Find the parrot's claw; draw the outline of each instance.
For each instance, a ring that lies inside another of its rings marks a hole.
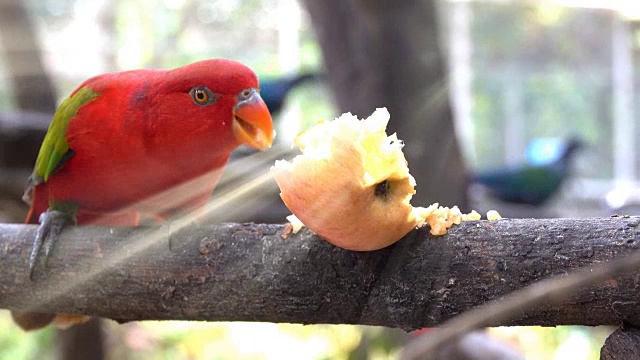
[[[55,242],[57,240],[69,218],[65,213],[55,210],[48,210],[41,214],[39,219],[40,225],[36,232],[31,253],[29,259],[29,279],[33,281],[33,277],[38,257],[44,244],[44,266],[46,267],[49,256]]]

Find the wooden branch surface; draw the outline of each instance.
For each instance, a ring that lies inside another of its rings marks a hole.
[[[431,237],[426,229],[417,229],[393,246],[375,252],[351,252],[330,245],[306,229],[283,240],[284,225],[249,224],[191,225],[177,232],[173,223],[156,228],[122,228],[68,227],[63,233],[52,253],[47,267],[38,266],[34,282],[27,278],[27,261],[36,225],[0,225],[0,308],[88,314],[122,321],[152,319],[370,324],[411,329],[434,326],[459,313],[551,275],[565,275],[571,270],[630,254],[638,248],[640,217],[614,217],[585,219],[513,219],[467,222],[453,228],[445,237]],[[640,322],[640,273],[615,278],[582,291],[557,304],[545,304],[509,320],[492,325],[608,325]]]
[[[609,335],[601,349],[600,356],[600,360],[636,359],[640,358],[640,328],[625,326],[617,329],[611,334]]]

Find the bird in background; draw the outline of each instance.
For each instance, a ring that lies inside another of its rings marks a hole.
[[[258,79],[254,72],[240,63],[222,58],[197,62],[174,70],[136,70],[99,75],[82,83],[57,109],[41,147],[23,199],[32,206],[25,222],[40,223],[31,251],[28,276],[33,280],[35,267],[41,262],[46,269],[47,259],[64,226],[71,225],[137,226],[142,218],[160,221],[183,214],[197,214],[209,199],[233,150],[243,144],[259,150],[267,150],[275,137],[271,116],[259,93]],[[62,325],[77,323],[87,318],[79,315],[34,313],[26,309],[13,309],[12,314],[16,323],[26,330],[41,328],[52,322]]]
[[[287,95],[298,86],[311,81],[317,81],[322,78],[322,74],[318,72],[304,72],[299,74],[287,75],[275,78],[265,78],[260,80],[260,93],[269,110],[274,116],[282,111]]]
[[[583,147],[583,142],[578,139],[570,139],[565,143],[564,147],[555,158],[543,163],[529,163],[518,166],[501,168],[477,173],[472,178],[470,182],[484,186],[491,196],[503,201],[516,204],[526,204],[536,206],[542,205],[554,195],[568,176],[572,161],[578,150]]]

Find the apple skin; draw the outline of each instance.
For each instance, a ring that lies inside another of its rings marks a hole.
[[[286,205],[300,221],[321,237],[335,245],[349,250],[368,251],[383,248],[397,241],[418,225],[420,220],[415,215],[409,201],[414,193],[415,180],[409,173],[406,160],[402,151],[402,143],[395,135],[387,136],[385,131],[390,114],[384,109],[378,109],[368,119],[360,120],[350,114],[345,114],[333,121],[322,123],[313,128],[298,135],[295,142],[303,154],[296,157],[292,162],[278,161],[271,171],[281,191],[280,195]]]
[[[417,226],[429,224],[433,235],[444,235],[448,228],[462,220],[479,218],[478,213],[462,214],[457,207],[440,207],[437,203],[427,207],[412,207],[410,201],[415,192],[415,179],[410,175],[408,166],[402,150],[403,142],[397,139],[396,134],[386,135],[386,129],[390,116],[386,108],[379,108],[368,119],[360,120],[349,112],[330,122],[322,122],[310,129],[299,134],[294,141],[302,153],[291,161],[277,160],[271,171],[281,191],[280,195],[285,204],[297,219],[296,224],[301,222],[328,242],[345,249],[357,251],[370,251],[380,249],[395,243]]]

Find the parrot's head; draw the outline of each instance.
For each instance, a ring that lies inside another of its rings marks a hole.
[[[193,142],[207,143],[216,147],[223,146],[233,148],[244,144],[259,150],[265,150],[271,147],[275,135],[271,115],[260,95],[257,76],[251,69],[235,61],[224,59],[212,59],[198,62],[169,71],[162,88],[166,98],[172,99],[162,105],[164,114],[175,112],[179,121],[176,128],[181,128],[181,134],[172,134],[186,136]]]

